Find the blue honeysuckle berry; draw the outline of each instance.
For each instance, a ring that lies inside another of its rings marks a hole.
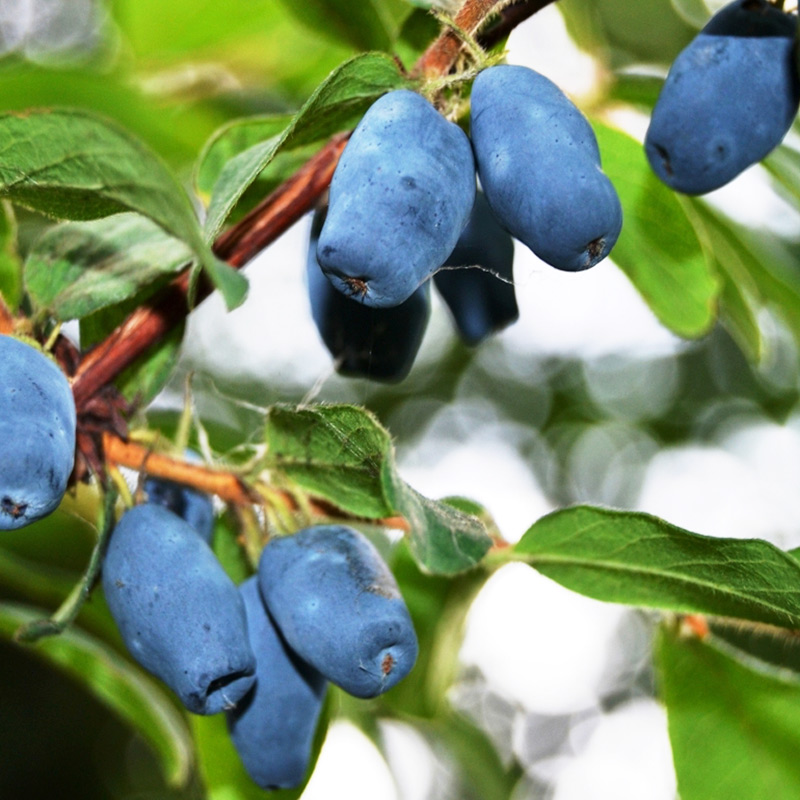
[[[517,320],[519,313],[512,281],[514,248],[513,239],[497,222],[483,193],[478,192],[470,219],[454,250],[445,262],[445,267],[479,267],[481,268],[443,269],[434,274],[434,284],[448,307],[460,336],[465,343],[472,346]]]
[[[411,618],[393,576],[373,545],[360,533],[349,527],[337,525],[322,525],[304,529],[293,535],[270,540],[263,550],[259,565],[259,583],[265,603],[287,642],[297,654],[333,683],[356,697],[373,697],[386,691],[409,673],[417,657],[418,645]]]
[[[319,232],[325,219],[325,210],[318,210],[314,215],[307,259],[307,285],[312,317],[323,341],[336,363],[337,372],[348,377],[361,377],[379,381],[396,382],[403,380],[409,373],[422,342],[430,315],[430,282],[426,281],[406,300],[396,307],[376,308],[365,305],[337,290],[321,270],[316,255]]]
[[[411,296],[449,256],[469,218],[476,190],[474,162],[467,135],[455,124],[448,121],[423,97],[409,90],[396,90],[383,95],[370,107],[354,131],[338,163],[331,183],[328,215],[318,240],[317,255],[320,266],[337,289],[366,305],[377,307],[397,306]]]
[[[204,541],[210,544],[213,536],[214,520],[214,511],[212,498],[208,495],[186,486],[167,480],[159,478],[149,478],[144,485],[144,491],[148,502],[157,504],[165,507],[183,519],[194,528]],[[199,463],[201,460],[198,454],[191,450],[187,450],[184,454],[184,458],[191,463]]]
[[[0,530],[11,530],[25,526],[51,513],[61,502],[74,464],[76,429],[76,411],[72,392],[67,378],[54,362],[33,346],[8,335],[0,335]]]
[[[328,683],[319,672],[299,658],[286,643],[268,612],[259,591],[257,577],[253,576],[239,586],[246,610],[248,632],[256,657],[256,683],[234,709],[226,713],[230,736],[244,766],[253,781],[264,789],[292,788],[301,784],[308,768],[314,734]]]
[[[167,684],[178,696],[187,709],[198,714],[213,714],[235,706],[254,683],[255,659],[247,633],[245,611],[239,592],[208,546],[187,522],[160,505],[148,503],[134,507],[123,514],[111,535],[102,570],[103,589],[108,606],[130,653],[140,664]]]
[[[800,102],[800,87],[795,60],[796,16],[784,12],[764,0],[736,0],[720,10],[678,56],[671,67],[655,106],[645,140],[645,150],[651,166],[661,180],[676,191],[696,195],[720,188],[767,155],[781,142],[796,116]]]
[[[482,188],[499,223],[541,259],[554,267],[568,271],[584,270],[596,264],[608,255],[616,242],[622,227],[622,209],[614,187],[602,170],[596,137],[587,119],[552,81],[531,69],[520,66],[500,65],[485,69],[475,79],[471,96],[471,139]]]

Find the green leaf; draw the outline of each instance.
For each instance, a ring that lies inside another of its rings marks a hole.
[[[45,214],[63,219],[89,220],[124,211],[135,211],[148,217],[169,233],[188,244],[221,292],[230,308],[243,302],[247,287],[246,279],[218,260],[204,242],[190,199],[161,160],[141,142],[110,121],[80,110],[45,110],[0,114],[0,139],[4,145],[0,153],[0,195]]]
[[[366,53],[348,60],[331,73],[281,132],[239,153],[227,162],[215,184],[205,224],[206,237],[210,241],[216,237],[236,204],[248,188],[281,150],[302,147],[322,140],[337,132],[353,127],[371,104],[383,94],[391,90],[410,86],[409,81],[402,76],[395,61],[387,55],[379,53]],[[242,141],[242,137],[236,126],[228,126],[205,149],[208,156],[237,147],[217,139]],[[205,174],[206,167],[201,163],[198,174]],[[249,128],[248,122],[241,123]]]
[[[266,423],[267,467],[316,495],[355,515],[370,519],[388,517],[394,513],[394,509],[384,490],[383,471],[391,468],[392,446],[389,434],[369,412],[353,406],[341,405],[322,405],[299,407],[277,405],[270,408]]]
[[[256,145],[272,139],[283,133],[293,120],[293,114],[274,114],[272,115],[258,116],[232,121],[216,131],[204,147],[198,159],[194,180],[198,192],[210,194],[225,165],[230,159]]]
[[[57,636],[43,640],[27,650],[44,659],[71,676],[88,691],[141,734],[153,748],[160,760],[165,779],[171,786],[184,787],[189,779],[193,753],[192,742],[183,718],[169,697],[156,682],[143,674],[141,670],[101,641],[74,627]],[[39,609],[5,602],[0,604],[0,636],[11,641],[17,629],[42,617],[46,613]]]
[[[722,283],[722,288],[719,300],[720,320],[752,363],[759,363],[763,354],[763,340],[757,318],[760,302],[758,289],[750,273],[745,254],[729,240],[718,225],[710,221],[706,224],[704,220],[708,219],[708,212],[700,201],[690,200],[688,207],[692,208],[696,228],[703,233],[701,240],[707,255]]]
[[[755,296],[748,302],[769,306],[781,316],[796,341],[800,345],[800,274],[797,269],[796,258],[776,237],[760,237],[728,219],[699,201],[694,201],[694,207],[701,217],[706,229],[712,237],[712,244],[716,249],[721,241],[727,243],[727,247],[718,251],[720,259],[726,259],[726,269],[730,269],[740,289]]]
[[[793,800],[800,795],[800,761],[796,758],[800,744],[800,683],[755,671],[718,649],[695,639],[681,639],[672,632],[662,631],[657,644],[657,658],[663,700],[666,704],[670,738],[681,800],[728,800],[732,798],[769,798],[773,800]]]
[[[800,562],[765,541],[715,538],[691,533],[650,515],[585,506],[578,506],[553,512],[537,521],[513,549],[512,554],[569,589],[599,600],[691,613],[699,613],[754,621],[790,628],[800,628]]]
[[[404,517],[410,524],[410,547],[417,562],[430,572],[436,574],[453,574],[469,568],[479,563],[491,547],[491,540],[484,526],[478,518],[460,511],[445,503],[430,500],[417,492],[401,479],[392,469],[388,476],[389,482],[387,489],[397,513]]]
[[[790,670],[800,675],[800,632],[757,624],[723,621],[710,619],[709,626],[714,638],[723,641],[740,660],[756,659],[764,670],[773,669],[783,671]]]
[[[717,302],[722,284],[705,256],[697,235],[679,198],[655,177],[647,162],[642,145],[627,135],[593,121],[603,159],[603,168],[618,192],[623,208],[623,225],[620,237],[611,254],[611,259],[622,269],[662,323],[678,335],[687,338],[697,338],[707,333],[715,323]]]
[[[294,14],[298,21],[324,35],[350,44],[358,50],[389,50],[397,37],[402,23],[411,10],[408,4],[402,0],[372,0],[355,3],[350,0],[307,0],[301,6],[289,0],[283,0],[285,7]]]
[[[17,232],[16,223],[11,205],[5,201],[0,203],[0,294],[11,311],[16,310],[22,295],[22,264],[17,249]]]
[[[415,558],[426,570],[436,573],[455,573],[476,565],[491,547],[491,540],[480,520],[450,506],[427,499],[416,492],[397,475],[390,435],[366,409],[345,405],[322,405],[298,407],[276,405],[269,410],[265,435],[267,450],[263,466],[270,470],[273,481],[293,483],[355,516],[373,520],[401,514],[410,524],[410,545]]]
[[[192,260],[192,253],[184,243],[166,234],[162,228],[140,214],[122,213],[89,222],[61,224],[47,231],[37,242],[29,254],[25,266],[26,286],[34,301],[61,320],[78,319],[100,309],[127,300],[161,277],[175,273]]]
[[[228,733],[224,714],[205,716],[192,715],[190,719],[197,750],[200,772],[208,794],[208,800],[263,800],[267,797],[277,800],[294,800],[300,797],[313,771],[326,735],[331,715],[330,692],[325,700],[315,734],[309,766],[304,782],[298,788],[266,792],[257,786],[245,771]]]

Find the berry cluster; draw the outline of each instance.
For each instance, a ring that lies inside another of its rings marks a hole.
[[[797,17],[782,10],[766,0],[734,0],[717,13],[675,60],[669,72],[653,112],[645,143],[646,152],[653,170],[671,189],[688,194],[702,194],[721,187],[770,153],[783,139],[797,114],[800,103],[800,87],[795,60]]]
[[[472,345],[516,319],[517,311],[511,278],[514,236],[551,266],[570,271],[588,269],[609,254],[622,228],[622,210],[613,186],[601,170],[597,141],[587,120],[555,84],[527,67],[497,66],[483,70],[473,84],[471,100],[471,138],[444,117],[423,97],[406,89],[389,92],[374,103],[359,123],[342,155],[331,182],[329,208],[315,219],[308,262],[309,289],[314,319],[327,346],[345,373],[398,381],[407,375],[423,335],[429,311],[428,285],[431,277],[448,305],[463,339]],[[410,332],[390,356],[380,351],[386,341],[396,342],[404,327]],[[339,301],[318,277],[321,270],[335,289],[352,302]],[[451,268],[480,265],[485,272]],[[475,189],[477,172],[486,198]]]
[[[307,770],[314,732],[329,680],[357,697],[373,697],[389,689],[409,672],[417,657],[417,642],[412,623],[393,576],[373,546],[358,532],[342,526],[316,526],[266,544],[257,573],[237,588],[214,556],[203,534],[175,511],[204,521],[190,490],[157,481],[148,481],[154,500],[127,510],[112,533],[103,564],[103,588],[109,608],[132,657],[171,688],[189,711],[199,714],[226,713],[230,736],[248,774],[262,789],[289,788],[301,783]]]

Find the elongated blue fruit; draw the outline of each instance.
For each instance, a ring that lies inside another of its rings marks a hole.
[[[55,363],[33,346],[7,335],[0,335],[0,530],[10,530],[25,526],[51,513],[61,503],[74,463],[76,428],[76,411],[71,388],[65,376]]]
[[[257,663],[255,684],[245,697],[226,715],[230,736],[244,766],[253,781],[264,789],[293,788],[302,783],[308,767],[315,730],[328,684],[319,672],[303,661],[289,648],[268,613],[261,597],[256,576],[252,576],[239,587],[246,611],[249,637],[255,651]]]
[[[248,638],[244,605],[238,591],[208,546],[188,523],[162,506],[148,503],[132,508],[123,515],[112,533],[102,569],[103,590],[110,610],[129,652],[142,666],[165,682],[178,696],[187,709],[198,714],[213,714],[234,706],[254,684],[255,658]]]
[[[325,212],[320,210],[315,213],[307,258],[307,283],[312,316],[322,339],[336,363],[337,372],[348,377],[360,377],[389,382],[401,381],[408,375],[421,345],[430,315],[430,282],[426,281],[406,300],[398,306],[387,308],[375,308],[364,305],[334,288],[319,266],[316,255],[318,236],[325,218]]]
[[[462,233],[457,245],[445,263],[444,267],[481,267],[472,269],[442,269],[435,274],[434,283],[450,311],[460,336],[467,345],[476,345],[490,335],[514,322],[519,317],[512,277],[514,248],[512,237],[497,223],[483,192],[478,192],[469,223]]]
[[[271,540],[264,548],[259,566],[259,583],[265,603],[286,640],[295,652],[332,682],[356,697],[373,697],[387,690],[408,674],[417,657],[418,645],[412,622],[393,576],[373,545],[357,531],[344,526],[324,525],[304,529],[293,535]]]
[[[144,489],[148,502],[160,505],[168,509],[191,525],[206,543],[211,543],[214,523],[214,511],[211,497],[190,487],[170,481],[158,478],[149,478],[144,485]],[[191,450],[187,450],[184,455],[185,459],[191,463],[199,463],[202,459]]]
[[[499,223],[547,263],[562,270],[577,271],[591,267],[607,256],[618,238],[622,224],[622,209],[614,187],[602,171],[599,151],[593,130],[584,116],[555,84],[542,75],[526,67],[502,65],[486,69],[475,79],[471,97],[471,137],[482,188]]]
[[[338,290],[366,305],[377,307],[397,306],[411,296],[449,256],[468,220],[475,194],[474,162],[468,139],[458,126],[447,121],[425,98],[408,90],[397,90],[384,95],[373,104],[357,126],[338,163],[331,183],[328,215],[319,238],[317,256],[323,270]]]
[[[781,142],[796,116],[800,102],[800,87],[794,53],[797,18],[762,0],[735,0],[717,13],[674,61],[655,106],[645,141],[646,154],[657,176],[676,191],[689,194],[702,194],[724,186],[748,167],[761,160]]]

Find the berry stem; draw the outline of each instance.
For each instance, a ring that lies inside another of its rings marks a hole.
[[[83,576],[51,617],[32,621],[15,631],[14,639],[19,642],[32,643],[46,636],[58,635],[73,623],[83,606],[100,574],[103,557],[115,522],[114,509],[118,495],[114,488],[104,493],[97,524],[98,536],[87,567]]]
[[[490,47],[500,41],[518,24],[555,0],[523,0],[523,2],[511,3],[507,0],[466,0],[453,19],[454,26],[470,35],[476,34],[493,14],[501,14],[499,22],[477,38],[482,47]],[[430,79],[446,75],[452,68],[465,45],[463,39],[453,27],[449,27],[430,45],[420,58],[412,71],[412,76]]]
[[[317,517],[354,519],[321,500],[310,500],[301,508],[297,499],[290,493],[270,486],[268,498],[248,485],[235,473],[211,469],[202,465],[192,464],[152,451],[149,447],[137,442],[124,440],[114,434],[106,432],[103,436],[103,449],[105,460],[109,465],[120,466],[143,472],[150,476],[167,480],[187,486],[203,493],[216,495],[224,501],[238,507],[280,503],[288,512],[307,511]],[[378,520],[366,520],[371,524],[393,529],[409,531],[409,523],[403,517],[390,517]]]

